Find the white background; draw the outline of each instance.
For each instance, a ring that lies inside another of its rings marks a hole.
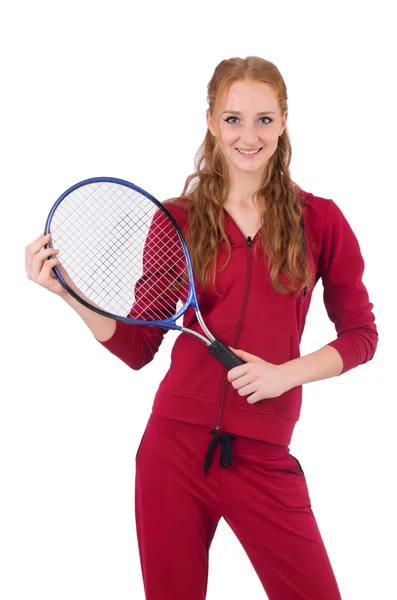
[[[365,262],[364,282],[373,301],[380,342],[374,359],[341,376],[305,385],[302,411],[290,448],[303,465],[316,517],[344,600],[396,600],[396,459],[395,322],[393,293],[395,289],[395,153],[396,123],[395,34],[391,2],[237,2],[128,2],[27,0],[13,3],[1,15],[1,61],[2,279],[0,461],[0,562],[1,566],[0,595],[3,600],[84,600],[144,600],[134,520],[134,460],[158,384],[168,368],[170,349],[177,334],[168,333],[153,363],[136,373],[98,344],[78,316],[58,298],[25,278],[24,247],[42,232],[50,206],[67,187],[87,177],[109,175],[131,180],[161,199],[179,195],[205,133],[206,87],[218,62],[227,57],[257,55],[276,63],[287,84],[289,105],[288,126],[293,148],[291,176],[303,189],[337,202],[357,235]],[[210,569],[207,598],[264,599],[265,593],[244,551],[224,521],[220,522],[210,552]],[[302,355],[316,350],[337,336],[323,306],[321,280],[315,290],[301,346]]]

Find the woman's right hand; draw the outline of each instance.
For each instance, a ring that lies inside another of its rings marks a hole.
[[[68,297],[68,292],[61,284],[56,277],[52,270],[53,267],[62,265],[59,260],[55,255],[60,251],[58,249],[50,248],[43,248],[46,244],[51,242],[51,233],[46,235],[42,234],[25,248],[25,268],[28,278],[33,281],[52,292],[64,298]],[[48,260],[48,256],[54,256],[54,258]]]
[[[53,267],[57,266],[66,282],[70,287],[76,291],[76,289],[72,281],[59,260],[55,255],[60,251],[53,248],[43,248],[46,244],[51,243],[51,234],[42,234],[25,248],[25,268],[28,278],[61,297],[77,312],[92,332],[99,342],[103,342],[109,340],[113,335],[115,331],[117,322],[115,319],[103,316],[90,309],[85,306],[70,294],[67,291],[58,280],[52,270]],[[83,295],[80,290],[77,290],[79,296],[95,306],[98,306]],[[48,260],[48,256],[54,256],[54,258]],[[131,327],[131,334],[133,330]]]

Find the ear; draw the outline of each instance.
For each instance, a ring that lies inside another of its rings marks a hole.
[[[282,130],[280,134],[280,137],[283,134],[286,127],[286,124],[288,116],[288,111],[286,111],[283,116],[282,119]]]
[[[212,124],[212,117],[208,108],[206,112],[206,117],[208,129],[209,129],[212,135],[216,135],[215,134]]]

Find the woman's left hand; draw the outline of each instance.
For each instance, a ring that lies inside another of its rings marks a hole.
[[[248,396],[247,402],[251,404],[265,399],[278,397],[293,387],[288,381],[286,375],[283,365],[275,365],[245,351],[228,347],[239,357],[247,363],[230,369],[227,375],[228,379],[241,396]]]

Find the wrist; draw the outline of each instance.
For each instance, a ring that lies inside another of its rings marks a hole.
[[[286,362],[279,365],[285,385],[286,391],[287,391],[301,384],[297,379],[296,374],[291,360]]]
[[[66,289],[63,289],[63,292],[62,292],[58,294],[60,298],[70,305],[73,305],[74,302],[77,302]]]

